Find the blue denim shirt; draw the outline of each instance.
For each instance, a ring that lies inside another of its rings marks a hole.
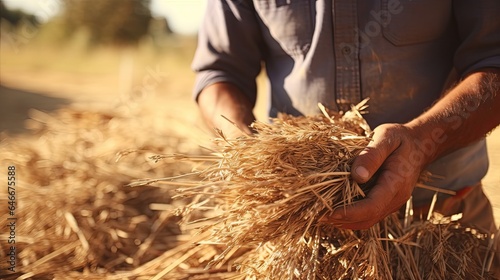
[[[369,97],[369,112],[365,117],[372,128],[384,123],[405,123],[418,116],[438,99],[446,89],[468,74],[484,67],[500,67],[500,0],[366,0],[362,1],[342,0],[209,0],[205,17],[200,30],[198,46],[192,66],[197,73],[194,91],[195,97],[204,87],[217,82],[235,83],[254,103],[256,99],[256,78],[263,64],[270,83],[270,116],[276,116],[278,112],[300,115],[318,114],[318,102],[333,110],[347,110],[351,105]],[[486,173],[488,164],[485,141],[482,140],[439,159],[428,167],[431,172],[442,177],[428,184],[454,190],[479,182]],[[417,190],[414,195],[416,205],[432,196],[433,192]]]

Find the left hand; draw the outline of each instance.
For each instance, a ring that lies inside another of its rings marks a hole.
[[[378,171],[379,176],[374,185],[365,198],[355,202],[351,205],[338,207],[332,214],[323,218],[320,222],[328,223],[340,228],[357,230],[369,228],[383,219],[388,215],[396,211],[407,202],[411,195],[422,170],[427,164],[431,157],[423,151],[419,141],[422,134],[407,126],[399,124],[386,124],[376,127],[372,140],[353,162],[351,177],[360,184],[366,182]]]

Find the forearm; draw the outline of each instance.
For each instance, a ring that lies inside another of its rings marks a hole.
[[[225,135],[232,137],[240,135],[243,133],[251,134],[251,130],[249,126],[255,119],[252,110],[252,104],[248,98],[235,86],[229,83],[215,83],[205,88],[199,95],[197,100],[202,116],[209,127],[221,129]]]
[[[347,207],[335,210],[333,214],[322,220],[340,227],[352,229],[365,229],[376,223],[389,214],[398,210],[410,197],[422,171],[426,165],[445,154],[465,146],[483,137],[500,123],[500,70],[489,69],[472,74],[465,79],[425,113],[407,124],[383,124],[374,129],[373,139],[363,151],[358,155],[353,163],[351,176],[357,183],[366,183],[376,172],[380,172],[374,185],[365,198]]]
[[[416,132],[422,137],[417,141],[421,141],[426,150],[428,163],[450,152],[463,147],[480,139],[500,124],[500,69],[485,69],[485,70],[471,74],[461,82],[426,112],[417,118],[405,125]]]

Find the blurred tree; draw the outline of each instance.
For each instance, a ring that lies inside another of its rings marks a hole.
[[[34,15],[26,13],[20,10],[11,10],[7,8],[1,0],[0,1],[0,16],[1,22],[7,22],[12,26],[17,26],[24,22],[28,22],[33,25],[39,25],[39,23],[37,19]]]
[[[139,39],[147,33],[149,24],[152,17],[149,8],[150,0],[96,0],[92,1],[86,0],[63,0],[64,8],[64,13],[62,17],[63,24],[66,30],[66,34],[70,35],[78,29],[83,28],[87,29],[90,35],[91,44],[107,44],[128,45],[137,43]]]

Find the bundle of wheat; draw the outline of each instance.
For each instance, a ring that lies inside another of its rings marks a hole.
[[[199,228],[202,233],[199,246],[190,248],[185,258],[179,256],[163,259],[174,264],[157,276],[169,275],[169,279],[186,279],[195,266],[187,260],[198,252],[220,252],[210,254],[209,268],[215,269],[221,279],[489,279],[479,250],[487,250],[489,240],[486,236],[474,233],[451,219],[432,215],[425,221],[412,221],[406,216],[406,223],[401,221],[397,214],[391,215],[370,229],[355,231],[336,228],[319,222],[321,217],[366,195],[370,188],[369,184],[360,186],[350,178],[350,167],[357,154],[364,149],[370,140],[370,132],[359,112],[365,104],[360,104],[347,114],[332,116],[323,109],[324,115],[309,117],[295,117],[284,115],[267,123],[253,123],[256,134],[228,140],[220,131],[212,156],[196,157],[174,155],[155,156],[155,160],[165,159],[199,161],[209,164],[197,171],[204,179],[200,182],[179,182],[168,178],[136,181],[135,185],[149,184],[154,182],[182,186],[179,197],[192,197],[192,202],[178,212],[184,216],[184,223]],[[189,215],[200,210],[210,210],[212,214],[200,219],[188,219]],[[220,269],[234,264],[238,272],[226,270],[227,274],[220,274]]]
[[[1,264],[0,278],[7,279],[222,279],[487,279],[488,260],[480,257],[482,248],[487,249],[487,238],[461,226],[458,222],[435,215],[426,221],[401,223],[395,214],[367,231],[342,230],[317,222],[323,215],[363,197],[369,190],[369,185],[360,186],[349,177],[352,159],[368,144],[370,133],[359,113],[361,105],[345,115],[302,117],[282,116],[271,123],[254,123],[256,135],[227,140],[222,134],[216,139],[212,154],[206,154],[194,146],[186,153],[180,150],[186,139],[168,128],[142,125],[147,120],[123,117],[115,111],[95,112],[67,109],[52,115],[35,112],[31,125],[37,136],[24,142],[12,137],[0,143],[0,156],[3,166],[14,165],[18,169],[16,247],[18,255],[16,273],[11,273]],[[139,180],[133,186],[155,182],[159,185],[136,188],[126,186],[133,178],[162,178]],[[145,160],[148,154],[144,151],[153,151],[155,161],[165,158],[173,159],[161,165]],[[4,233],[0,235],[1,256],[5,258],[8,236]],[[172,186],[180,186],[178,200],[171,201]],[[177,223],[181,219],[173,214],[184,215],[180,228]],[[2,212],[0,218],[5,220],[7,213]],[[201,176],[184,179],[186,175]]]

